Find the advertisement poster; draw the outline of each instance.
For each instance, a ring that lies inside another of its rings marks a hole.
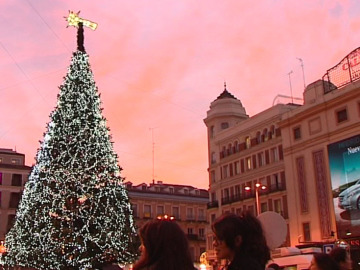
[[[360,234],[360,135],[358,135],[353,137],[328,145],[328,150],[332,189],[335,212],[336,218],[338,238],[345,238]]]

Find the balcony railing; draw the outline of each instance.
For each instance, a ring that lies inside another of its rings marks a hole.
[[[221,200],[221,205],[224,205],[240,201],[251,198],[255,198],[256,194],[255,195],[255,190],[251,190],[249,191],[244,192],[241,194],[236,194],[232,196],[223,197]],[[286,187],[285,182],[279,182],[281,183],[274,184],[270,186],[263,190],[264,189],[259,189],[259,191],[258,191],[260,196],[263,195],[286,190]],[[209,208],[209,202],[208,204],[208,210]]]
[[[213,200],[215,201],[208,202],[207,205],[207,209],[216,208],[220,207],[219,206],[219,204],[217,200]]]

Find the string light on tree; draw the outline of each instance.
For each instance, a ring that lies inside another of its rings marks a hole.
[[[99,269],[102,263],[113,259],[120,263],[128,263],[136,258],[138,245],[135,227],[128,195],[120,175],[121,168],[117,161],[118,157],[114,150],[106,120],[102,115],[101,101],[89,62],[89,57],[84,48],[83,25],[91,27],[92,22],[77,17],[73,21],[69,20],[69,24],[78,27],[77,50],[73,54],[68,71],[60,88],[56,107],[51,114],[44,137],[36,156],[36,162],[26,183],[16,216],[14,225],[6,236],[5,247],[8,251],[5,260],[6,265],[46,269],[70,270],[81,269]],[[79,13],[70,12],[71,18]]]

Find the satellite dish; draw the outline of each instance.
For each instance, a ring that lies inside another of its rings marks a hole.
[[[280,246],[285,241],[287,233],[287,225],[285,219],[279,214],[275,212],[271,211],[267,211],[267,212],[262,213],[257,217],[260,221],[262,225],[267,243],[268,246],[271,250],[276,248]]]

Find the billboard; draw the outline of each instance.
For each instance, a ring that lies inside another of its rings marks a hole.
[[[335,213],[337,228],[337,238],[343,238],[352,237],[360,235],[360,135],[359,135],[328,145],[329,164]]]

